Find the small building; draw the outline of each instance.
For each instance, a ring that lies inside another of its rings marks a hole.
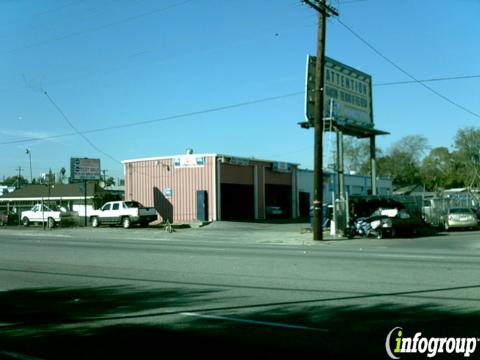
[[[84,208],[85,200],[90,209],[92,206],[95,198],[101,191],[94,183],[88,182],[86,189],[86,193],[84,184],[74,184],[28,185],[0,197],[0,208],[9,211],[14,211],[19,213],[30,208],[35,204],[44,202],[59,205],[71,210],[78,211]]]
[[[147,206],[155,207],[162,221],[168,220],[172,222],[230,220],[245,220],[266,219],[272,216],[290,218],[295,218],[298,214],[297,191],[297,164],[218,154],[198,154],[188,153],[183,155],[127,160],[123,161],[125,176],[125,199],[138,201]],[[275,214],[271,211],[275,207]]]

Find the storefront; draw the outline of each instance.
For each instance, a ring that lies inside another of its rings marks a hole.
[[[125,167],[125,196],[127,200],[137,200],[147,206],[155,207],[162,220],[177,222],[187,221],[248,220],[275,218],[294,218],[298,217],[296,187],[297,165],[284,162],[270,161],[216,154],[196,154],[191,153],[183,155],[122,161]]]

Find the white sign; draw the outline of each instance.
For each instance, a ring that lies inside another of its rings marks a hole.
[[[101,174],[100,159],[76,158],[71,158],[71,178],[74,180],[97,180],[101,179]]]
[[[284,162],[273,162],[272,165],[272,171],[277,172],[288,173],[292,172],[292,168],[291,164]]]
[[[371,128],[373,126],[372,103],[372,80],[371,76],[347,65],[341,63],[331,58],[325,57],[324,80],[324,117],[330,117],[331,114],[337,120],[344,121],[353,125]],[[313,123],[315,84],[315,73],[316,57],[310,55],[307,60],[306,95],[306,114],[307,120]],[[331,109],[331,104],[333,104],[333,109]]]
[[[174,159],[174,167],[177,168],[184,168],[203,167],[205,164],[205,158],[201,156],[199,156],[192,154],[194,155],[185,155],[178,157]]]

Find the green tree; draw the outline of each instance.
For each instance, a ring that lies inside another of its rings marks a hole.
[[[429,154],[423,160],[421,166],[420,173],[422,181],[427,190],[437,190],[460,186],[462,185],[456,175],[456,163],[454,154],[451,153],[447,147],[438,147],[431,150]]]
[[[369,172],[370,147],[369,140],[362,139],[358,139],[353,137],[348,136],[344,138],[344,147],[343,151],[344,155],[344,166],[347,173],[352,171],[358,173]]]
[[[454,151],[455,169],[457,177],[462,180],[462,186],[468,187],[473,186],[480,186],[480,128],[468,127],[457,131],[454,141]]]
[[[105,186],[107,187],[111,186],[115,186],[115,182],[116,183],[114,178],[113,177],[109,177],[105,179]]]
[[[384,156],[377,157],[377,174],[380,176],[390,177],[394,185],[400,186],[405,185],[419,184],[422,180],[420,173],[421,160],[428,148],[428,141],[425,137],[417,135],[410,135],[401,139],[392,145]]]
[[[16,176],[12,176],[5,178],[5,180],[3,182],[4,185],[9,186],[21,187],[27,184],[28,184],[28,180],[26,179],[22,176],[14,175]]]

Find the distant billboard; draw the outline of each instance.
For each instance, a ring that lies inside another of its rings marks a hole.
[[[324,117],[329,117],[332,115],[335,119],[344,121],[353,125],[370,128],[374,127],[373,126],[372,95],[372,77],[369,75],[342,63],[325,56],[324,81]],[[308,55],[307,62],[306,89],[306,116],[311,125],[314,123],[315,89],[315,75],[316,57]],[[333,106],[331,110],[331,103]]]
[[[101,174],[100,159],[78,158],[71,158],[71,180],[101,180]]]

